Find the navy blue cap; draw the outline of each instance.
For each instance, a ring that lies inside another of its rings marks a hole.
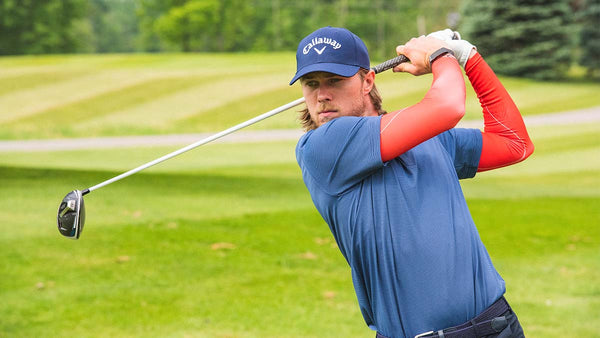
[[[309,73],[319,71],[327,72],[346,77],[354,76],[360,68],[370,69],[370,62],[367,47],[360,38],[345,28],[338,28],[328,26],[317,30],[306,37],[299,43],[296,56],[297,64],[297,71],[290,83],[290,85],[297,81],[299,78]]]

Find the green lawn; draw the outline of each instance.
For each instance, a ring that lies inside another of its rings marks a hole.
[[[26,139],[203,132],[220,130],[243,121],[298,98],[302,95],[299,86],[287,86],[295,70],[295,58],[292,53],[248,54],[148,54],[0,57],[0,139]],[[525,115],[564,111],[599,106],[600,83],[579,81],[559,82],[540,82],[524,79],[504,78],[504,83]],[[431,82],[431,76],[414,77],[407,74],[395,74],[389,71],[377,76],[377,83],[384,99],[384,108],[391,111],[416,103],[423,97]],[[260,124],[259,129],[297,128],[296,120],[278,116]],[[480,109],[474,93],[468,85],[467,106],[467,119],[480,118]]]
[[[48,337],[65,336],[98,337],[168,336],[173,337],[371,337],[373,333],[364,326],[353,292],[348,266],[335,246],[328,229],[313,208],[293,156],[293,141],[252,144],[211,144],[85,196],[88,221],[78,242],[61,237],[54,222],[59,201],[69,190],[86,188],[173,149],[148,148],[36,153],[0,153],[0,192],[4,199],[0,207],[0,299],[0,337]],[[496,266],[507,281],[509,299],[519,315],[529,337],[561,337],[594,336],[600,328],[595,316],[600,310],[600,145],[597,138],[600,124],[571,125],[553,133],[550,127],[533,128],[531,133],[536,143],[536,152],[526,163],[484,174],[462,183],[470,208]]]
[[[327,227],[313,207],[294,158],[294,142],[277,141],[251,144],[209,144],[85,196],[87,221],[80,240],[65,239],[57,232],[55,218],[59,202],[69,190],[87,188],[178,148],[153,147],[36,152],[0,152],[0,337],[374,337],[364,324],[353,291],[349,268],[338,250]],[[293,72],[293,54],[189,55],[157,55],[59,56],[0,58],[0,139],[106,136],[212,131],[228,127],[299,97],[300,89],[286,85]],[[529,130],[537,149],[530,159],[512,167],[478,174],[476,178],[461,182],[473,216],[495,265],[507,282],[507,297],[516,310],[528,337],[574,337],[598,335],[600,306],[600,122],[562,126],[538,126]],[[507,86],[526,115],[596,106],[599,84],[574,82],[564,84],[505,78]],[[389,73],[380,75],[380,88],[390,105],[406,105],[420,99],[432,79]],[[298,128],[291,111],[251,128]],[[469,119],[479,115],[472,93],[468,94]]]

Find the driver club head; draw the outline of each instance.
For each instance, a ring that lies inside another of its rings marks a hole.
[[[73,239],[78,239],[83,229],[85,218],[85,210],[82,191],[78,190],[73,190],[64,197],[58,208],[57,220],[58,230],[64,236]]]

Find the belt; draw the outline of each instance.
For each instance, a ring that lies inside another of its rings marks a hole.
[[[431,331],[420,334],[414,337],[417,338],[471,338],[482,337],[502,331],[508,324],[507,311],[512,310],[504,297],[502,297],[476,317],[473,319],[460,325],[435,332]]]

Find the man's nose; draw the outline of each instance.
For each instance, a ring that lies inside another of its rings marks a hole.
[[[319,86],[317,98],[319,102],[327,101],[331,101],[332,97],[330,87],[329,89],[327,85],[323,85]]]

